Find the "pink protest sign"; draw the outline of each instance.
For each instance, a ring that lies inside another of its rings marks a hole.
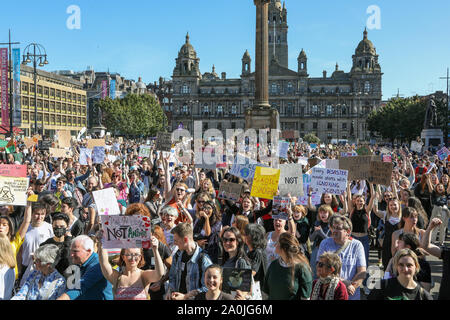
[[[27,177],[27,166],[25,165],[4,164],[1,164],[0,167],[0,176],[13,177]]]

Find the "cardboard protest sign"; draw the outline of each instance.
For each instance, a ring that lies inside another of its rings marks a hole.
[[[26,147],[26,148],[30,148],[37,144],[39,142],[33,138],[31,138],[25,137],[24,139],[24,143]]]
[[[172,147],[172,134],[170,133],[159,132],[157,136],[156,143],[156,150],[170,152]]]
[[[104,162],[105,156],[105,147],[101,146],[94,146],[92,152],[92,162],[95,164],[100,164]]]
[[[388,186],[390,186],[391,182],[393,166],[393,163],[389,162],[380,162],[372,161],[370,164],[370,170],[368,180],[371,183],[383,185]]]
[[[27,177],[27,165],[4,164],[0,164],[0,176],[11,177]]]
[[[129,215],[125,216],[111,215],[100,216],[102,225],[103,232],[102,245],[104,249],[115,248],[151,248],[151,221],[149,217],[140,215]]]
[[[151,151],[151,147],[150,146],[142,145],[141,144],[139,151],[139,157],[145,158],[149,158],[150,156]]]
[[[251,192],[251,196],[257,197],[265,199],[272,199],[277,194],[280,175],[280,169],[276,169],[257,166],[255,170],[255,174],[254,174]]]
[[[284,141],[279,141],[278,144],[278,156],[279,158],[283,158],[287,159],[288,157],[287,153],[289,148],[289,143]]]
[[[292,196],[299,197],[303,195],[303,187],[302,168],[302,164],[295,164],[289,163],[291,164],[281,164],[279,167],[281,171],[280,175],[279,186],[279,191],[281,196],[287,196],[288,193]]]
[[[63,149],[53,148],[49,148],[50,157],[51,156],[57,158],[71,158],[73,155],[71,150],[69,149]]]
[[[98,146],[103,146],[104,148],[105,144],[106,146],[105,139],[91,139],[87,140],[87,148],[89,149],[93,149],[93,147]]]
[[[29,185],[29,178],[17,177],[6,177],[0,176],[0,206],[7,205],[26,206],[27,202],[27,198],[28,198],[26,193]]]
[[[222,292],[230,293],[234,291],[239,290],[243,292],[250,292],[251,290],[252,274],[252,270],[250,269],[223,268],[223,277]]]
[[[56,132],[58,144],[59,148],[67,148],[71,147],[71,132],[68,130],[59,130]]]
[[[436,152],[437,157],[438,155],[439,160],[443,161],[444,160],[447,158],[450,153],[450,151],[445,147],[443,147],[443,148]]]
[[[354,157],[343,157],[339,158],[339,169],[350,171],[348,173],[348,181],[359,180],[367,180],[369,176],[370,168],[370,162],[375,161],[381,162],[381,158],[378,156],[358,156]]]
[[[88,165],[88,161],[87,160],[88,158],[92,159],[92,149],[84,148],[80,148],[79,163],[82,165]]]
[[[416,141],[412,141],[411,143],[410,150],[415,152],[420,153],[422,150],[423,144],[420,143]]]
[[[116,196],[113,188],[104,189],[92,192],[94,200],[96,205],[97,211],[99,215],[118,215],[121,213],[118,204]]]
[[[326,168],[335,169],[339,169],[339,160],[337,159],[326,159],[325,162],[325,166]]]
[[[235,202],[239,200],[243,186],[239,184],[228,182],[222,181],[220,185],[218,196],[218,198],[228,200]]]
[[[346,170],[335,169],[321,168],[312,168],[311,181],[311,187],[313,191],[319,193],[319,194],[328,193],[336,195],[341,195],[346,191],[347,185],[347,181],[348,171]]]

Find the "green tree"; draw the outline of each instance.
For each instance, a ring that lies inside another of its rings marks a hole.
[[[306,134],[303,138],[303,140],[309,143],[313,143],[317,144],[320,143],[320,139],[315,135],[313,133],[310,133]]]
[[[150,95],[142,95],[130,94],[122,99],[113,99],[107,98],[103,100],[99,100],[97,103],[103,114],[103,123],[109,131],[115,134],[120,134],[128,136],[155,136],[157,132],[164,131],[167,125],[167,119],[161,107],[156,99]]]

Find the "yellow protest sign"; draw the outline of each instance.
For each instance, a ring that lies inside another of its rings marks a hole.
[[[38,200],[38,195],[34,194],[34,195],[29,196],[27,200],[27,201],[32,202],[37,202]]]
[[[256,166],[255,173],[252,184],[251,196],[266,199],[273,199],[274,196],[276,196],[278,189],[278,185],[280,177],[280,169],[276,169]]]

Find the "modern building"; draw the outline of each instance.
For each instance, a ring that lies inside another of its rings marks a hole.
[[[20,73],[21,87],[21,115],[22,123],[20,127],[26,136],[34,133],[35,119],[35,99],[37,99],[37,124],[40,132],[45,136],[51,137],[55,134],[57,130],[70,130],[72,135],[76,135],[82,128],[86,126],[87,108],[87,97],[82,83],[71,78],[37,69],[37,97],[35,97],[34,78],[34,68],[22,64]]]
[[[323,141],[330,143],[332,139],[369,140],[370,134],[366,125],[366,118],[372,110],[380,107],[382,95],[382,72],[378,61],[379,57],[373,44],[368,38],[368,31],[364,30],[362,39],[359,43],[352,58],[353,64],[349,72],[341,71],[337,63],[333,73],[329,76],[325,70],[321,77],[310,77],[308,73],[308,58],[306,52],[302,49],[297,58],[298,63],[296,71],[288,68],[288,37],[287,8],[278,0],[271,0],[269,7],[269,48],[273,48],[269,64],[269,103],[279,110],[281,130],[296,130],[303,136],[311,131]],[[172,76],[173,100],[171,107],[171,129],[177,129],[180,125],[191,131],[195,120],[203,120],[203,129],[214,128],[224,131],[229,128],[245,128],[245,110],[253,105],[255,90],[255,74],[251,71],[252,59],[246,50],[241,61],[242,72],[240,78],[228,79],[225,72],[218,75],[213,65],[211,72],[200,73],[200,61],[187,33],[186,39],[178,54]]]

